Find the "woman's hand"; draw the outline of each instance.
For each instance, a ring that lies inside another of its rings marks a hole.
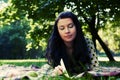
[[[58,65],[58,66],[54,68],[54,74],[59,75],[63,74],[63,70],[62,66]]]

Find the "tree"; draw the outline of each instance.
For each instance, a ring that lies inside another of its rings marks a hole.
[[[54,21],[56,15],[60,12],[66,10],[64,9],[70,10],[75,13],[79,18],[82,25],[86,25],[88,26],[88,30],[91,34],[95,45],[95,42],[97,39],[103,48],[110,61],[114,61],[114,59],[109,49],[105,44],[100,37],[99,38],[98,32],[100,28],[104,28],[106,22],[109,21],[115,21],[120,18],[120,5],[119,7],[120,1],[118,0],[113,0],[115,1],[109,0],[74,0],[46,0],[42,1],[38,0],[20,0],[22,1],[16,0],[11,0],[11,6],[8,8],[6,10],[2,15],[4,15],[4,18],[15,19],[20,19],[24,16],[28,16],[29,19],[33,19],[33,22],[38,23],[44,26],[43,27],[43,28],[36,29],[36,27],[35,25],[33,32],[31,32],[36,34],[34,34],[33,34],[30,33],[33,39],[37,42],[39,42],[40,41],[36,41],[41,37],[41,38],[45,37],[49,37],[47,36],[48,34],[46,33],[50,33],[51,29],[51,22]],[[36,37],[34,37],[34,35],[37,34],[35,35],[39,35]],[[38,31],[36,31],[36,30],[40,30]],[[11,16],[10,14],[11,12]],[[34,29],[35,31],[34,33]],[[35,32],[39,32],[37,33]],[[41,34],[43,35],[40,35]]]
[[[25,54],[23,54],[27,51],[25,49],[26,47],[26,41],[25,36],[26,38],[25,32],[26,34],[28,29],[29,29],[27,25],[26,26],[24,25],[23,27],[23,24],[20,24],[20,21],[16,21],[12,23],[10,24],[12,25],[1,27],[0,28],[0,49],[1,47],[0,52],[0,58],[3,59],[19,59],[17,58],[21,59],[25,57]]]

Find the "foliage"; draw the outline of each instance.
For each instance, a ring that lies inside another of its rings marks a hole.
[[[23,58],[25,56],[24,52],[25,54],[26,41],[25,36],[27,35],[25,35],[27,28],[28,27],[21,25],[23,24],[19,24],[20,22],[21,21],[17,21],[13,23],[10,24],[12,25],[1,27],[0,30],[0,49],[1,47],[0,52],[0,58],[10,58],[8,59],[13,58]]]
[[[3,20],[1,21],[0,21],[2,25],[7,24],[13,22],[17,20],[23,20],[26,16],[29,22],[30,29],[26,35],[27,35],[26,37],[28,41],[27,42],[27,50],[37,49],[40,50],[45,50],[46,42],[47,42],[51,32],[53,24],[53,22],[60,11],[71,11],[75,13],[78,17],[85,30],[83,31],[90,31],[88,24],[91,20],[93,15],[97,16],[96,17],[96,22],[95,26],[97,31],[101,30],[99,29],[103,29],[103,30],[107,27],[105,26],[107,22],[107,21],[111,21],[117,24],[119,24],[115,22],[120,18],[120,8],[119,3],[120,5],[120,0],[113,0],[115,1],[109,0],[71,0],[41,0],[10,0],[9,5],[5,10],[0,13],[0,20]],[[111,26],[111,30],[113,28],[114,30],[114,26],[115,25]],[[119,42],[117,39],[117,44],[118,46]],[[110,35],[113,36],[114,34]],[[117,37],[119,37],[118,35]]]
[[[29,21],[25,18],[21,20],[16,20],[16,21],[11,23],[10,25],[6,25],[5,27],[5,24],[3,28],[1,25],[0,30],[0,49],[1,47],[0,52],[0,58],[5,59],[16,59],[21,58],[19,59],[28,58],[37,58],[42,56],[44,55],[39,53],[43,53],[40,49],[36,50],[37,49],[33,48],[29,51],[26,51],[26,45],[29,44],[29,39],[26,38],[26,34],[30,33],[28,32],[30,29],[29,25],[30,21]]]
[[[120,27],[119,29],[120,26],[118,25],[114,25],[115,23],[110,22],[112,23],[108,22],[107,23],[104,29],[100,29],[99,32],[99,34],[105,42],[106,44],[112,51],[117,53],[120,52]],[[99,45],[98,44],[98,49],[102,51],[102,48],[101,50]],[[113,28],[113,26],[114,26],[114,27]]]

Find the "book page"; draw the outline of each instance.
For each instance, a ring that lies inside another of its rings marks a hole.
[[[64,64],[63,59],[61,59],[60,64],[62,66],[64,75],[69,78],[73,78],[77,77],[75,78],[82,77],[84,74],[84,72],[74,76],[70,77],[68,73]]]
[[[63,73],[66,77],[70,77],[68,74],[68,73],[64,64],[63,59],[61,59],[60,64],[61,65],[63,69]]]

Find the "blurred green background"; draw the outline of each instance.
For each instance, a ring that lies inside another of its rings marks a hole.
[[[120,5],[120,0],[113,0],[115,1],[109,0],[81,0],[31,0],[0,0],[0,59],[37,59],[44,58],[46,46],[52,30],[55,19],[61,11],[71,11],[76,14],[82,26],[84,32],[88,37],[92,39],[95,45],[97,52],[98,56],[104,56],[108,57],[110,61],[114,61],[114,56],[119,56],[120,54],[120,8],[119,3]]]

